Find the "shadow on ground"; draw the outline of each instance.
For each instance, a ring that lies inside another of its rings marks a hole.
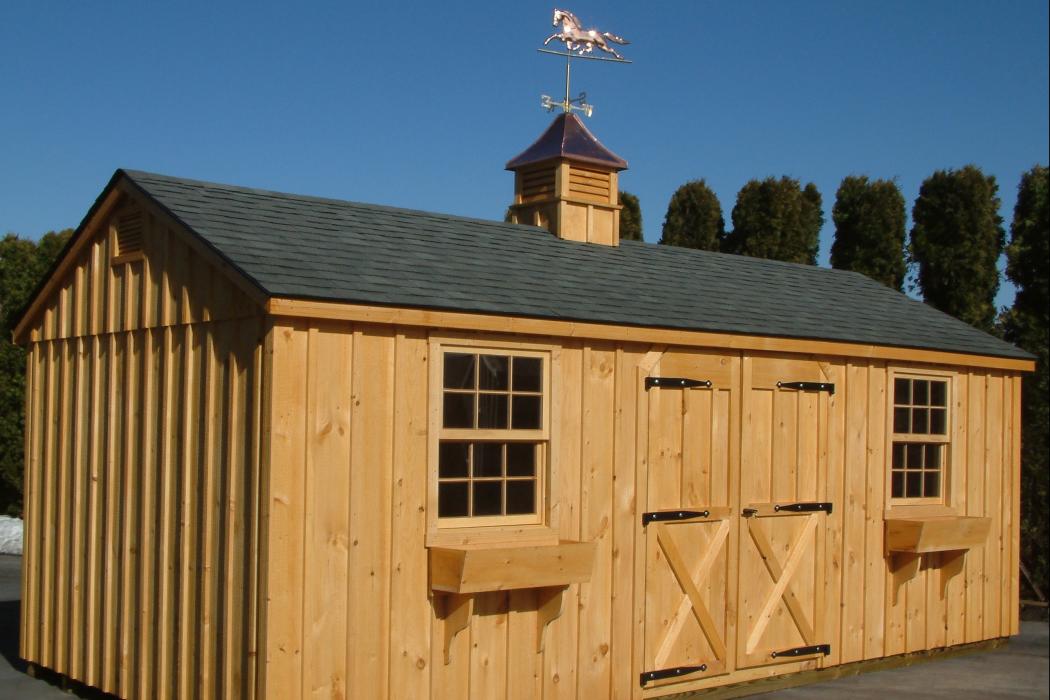
[[[0,600],[0,655],[8,666],[19,674],[27,674],[28,665],[19,655],[20,633],[20,611],[21,605],[19,600]],[[39,681],[45,683],[60,691],[64,691],[73,696],[93,700],[109,700],[115,697],[65,679],[58,674],[46,669],[37,668],[35,678]],[[8,697],[3,687],[0,687],[0,698]]]

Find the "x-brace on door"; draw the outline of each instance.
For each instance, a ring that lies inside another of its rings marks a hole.
[[[828,518],[834,507],[826,498],[830,398],[836,388],[821,363],[813,360],[770,356],[745,359],[743,378],[742,432],[738,562],[738,607],[736,637],[736,667],[742,668],[797,661],[819,662],[831,651],[824,626],[825,542]]]
[[[710,353],[673,351],[665,353],[639,389],[644,391],[648,413],[648,449],[645,463],[646,507],[641,519],[644,542],[644,648],[639,680],[643,689],[699,680],[729,671],[732,625],[731,618],[733,518],[729,502],[730,425],[732,421],[731,390],[739,376],[736,358]]]

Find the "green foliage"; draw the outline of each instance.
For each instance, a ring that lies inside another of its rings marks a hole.
[[[1048,406],[1048,338],[1050,334],[1050,296],[1048,292],[1048,270],[1050,262],[1050,179],[1046,166],[1036,166],[1022,176],[1011,228],[1011,242],[1007,249],[1007,277],[1018,286],[1013,308],[1005,314],[1003,326],[1005,338],[1037,356],[1036,371],[1022,378],[1022,481],[1021,485],[1022,533],[1022,559],[1044,592],[1050,589],[1050,531],[1047,507],[1050,490],[1048,483],[1050,476],[1050,410]]]
[[[912,212],[913,226],[911,233],[910,252],[912,260],[918,264],[918,285],[927,303],[986,332],[992,331],[996,313],[994,299],[999,286],[998,259],[1003,250],[1005,234],[999,214],[998,187],[994,176],[985,176],[977,166],[969,165],[959,170],[937,171],[923,182]]]
[[[620,213],[619,236],[621,240],[643,241],[642,216],[638,197],[628,192],[621,190],[619,194],[619,202],[623,207]]]
[[[660,244],[679,246],[697,249],[715,251],[720,250],[725,237],[724,220],[721,207],[716,195],[708,186],[703,179],[688,182],[677,189],[670,200],[665,217]]]
[[[37,244],[9,233],[0,242],[0,512],[19,515],[22,507],[22,498],[25,362],[25,354],[22,348],[13,344],[11,339],[14,322],[34,290],[70,237],[72,230],[47,233]]]
[[[905,201],[896,183],[888,180],[871,181],[865,176],[849,176],[844,178],[837,192],[832,216],[835,224],[835,238],[831,250],[831,265],[835,268],[859,272],[893,289],[901,291],[906,272],[905,251]]]
[[[813,182],[802,188],[798,180],[784,176],[778,179],[771,177],[761,181],[751,180],[739,191],[732,215],[734,230],[726,237],[723,251],[762,258],[815,265],[819,243],[819,233],[824,221],[821,196]]]

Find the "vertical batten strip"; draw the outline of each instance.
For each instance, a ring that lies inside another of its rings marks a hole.
[[[885,489],[888,468],[886,451],[887,439],[887,369],[884,364],[879,363],[870,365],[868,380],[867,484],[864,505],[866,533],[865,537],[864,626],[865,636],[864,659],[878,658],[885,654],[885,577],[886,561],[883,550]]]
[[[220,578],[219,592],[222,597],[221,651],[219,655],[222,684],[221,695],[230,698],[244,696],[241,680],[241,667],[243,634],[240,616],[244,610],[243,602],[247,597],[247,582],[244,576],[242,515],[245,507],[244,490],[247,471],[244,462],[244,427],[249,416],[244,399],[244,367],[241,361],[241,355],[234,339],[227,353],[228,375],[226,425],[227,436],[225,465],[223,469],[226,483],[223,513],[223,562],[217,572]],[[244,328],[234,325],[232,339],[245,338]]]
[[[269,402],[268,459],[265,468],[269,480],[264,519],[267,523],[265,622],[265,697],[293,699],[301,697],[303,625],[303,508],[304,484],[306,383],[302,381],[302,371],[309,359],[306,332],[292,326],[274,326],[268,334],[267,345],[272,396]]]
[[[158,482],[156,466],[157,460],[157,376],[160,370],[153,329],[142,330],[143,343],[141,367],[142,371],[142,419],[138,424],[142,442],[138,470],[140,503],[138,576],[139,580],[137,615],[137,638],[133,640],[138,650],[136,657],[137,695],[143,698],[153,697],[153,678],[156,667],[153,644],[156,621],[153,593],[159,574],[156,557],[157,549],[155,542],[155,498]]]
[[[119,625],[116,610],[118,595],[116,588],[119,576],[119,571],[117,547],[119,534],[118,521],[118,492],[120,461],[120,431],[122,408],[120,389],[121,365],[124,356],[116,334],[110,333],[108,337],[107,387],[106,402],[107,410],[105,431],[107,436],[105,460],[105,506],[103,539],[104,545],[104,561],[102,574],[104,583],[101,651],[102,671],[100,687],[107,692],[117,691],[116,674],[116,663],[118,652],[116,645],[116,633]]]
[[[194,697],[193,683],[195,679],[193,632],[198,622],[194,591],[196,573],[194,543],[195,539],[194,515],[197,510],[195,496],[197,490],[198,448],[198,404],[200,375],[197,331],[193,325],[185,325],[183,351],[182,428],[181,454],[182,458],[179,515],[179,529],[177,540],[180,544],[178,596],[176,605],[178,617],[178,647],[176,665],[178,672],[176,686],[179,700],[188,700]]]
[[[614,435],[616,395],[615,385],[616,354],[608,350],[588,347],[584,352],[583,398],[581,460],[581,540],[597,544],[590,581],[580,584],[580,636],[577,653],[577,662],[580,670],[578,693],[585,697],[609,697],[611,692],[610,677],[611,613],[613,558],[612,527],[614,444],[610,436]]]
[[[393,506],[391,510],[391,557],[392,565],[391,600],[390,697],[427,698],[431,696],[429,658],[431,607],[427,598],[428,573],[425,542],[426,530],[426,485],[428,481],[427,440],[428,343],[426,337],[417,329],[398,333],[395,340],[395,364],[393,467]],[[348,480],[340,484],[344,494],[351,488]],[[534,660],[535,654],[524,654],[524,661]],[[344,329],[345,343],[350,341],[349,333]]]
[[[120,495],[122,514],[121,518],[122,554],[119,561],[120,577],[119,658],[119,694],[126,697],[133,693],[136,667],[136,631],[137,627],[136,600],[138,553],[137,519],[138,501],[141,489],[139,478],[141,452],[139,448],[142,408],[140,389],[142,351],[139,331],[121,333],[125,350],[123,386],[124,411],[122,426],[123,458],[123,477]]]
[[[990,639],[1000,636],[1001,607],[1000,598],[1004,589],[1002,582],[1002,547],[1003,539],[1001,515],[1002,510],[1001,473],[1004,468],[1003,449],[1003,376],[998,373],[991,373],[987,381],[987,394],[984,417],[985,423],[985,516],[991,518],[991,527],[985,547],[984,578],[984,639]]]
[[[947,503],[957,514],[965,514],[967,510],[967,444],[969,432],[967,424],[968,382],[965,374],[956,373],[951,380],[951,405],[950,416],[952,432],[946,464],[950,490]],[[950,581],[945,595],[947,627],[946,634],[946,644],[951,645],[962,644],[965,640],[966,596],[966,576],[955,576]]]
[[[1021,375],[1016,375],[1011,378],[1013,389],[1013,398],[1011,403],[1012,429],[1011,433],[1012,451],[1012,458],[1008,468],[1010,474],[1011,492],[1010,506],[1012,514],[1011,545],[1012,560],[1010,574],[1010,634],[1015,635],[1020,633],[1020,539],[1021,505],[1022,434],[1023,416],[1021,411],[1023,384]]]
[[[70,525],[70,484],[73,468],[71,463],[73,419],[71,414],[73,409],[74,359],[70,350],[71,342],[67,340],[56,340],[57,360],[60,366],[59,397],[60,426],[58,436],[58,455],[55,463],[57,486],[54,495],[56,505],[55,574],[53,585],[53,595],[55,614],[52,635],[52,660],[53,668],[63,674],[68,674],[70,582],[70,539],[72,535]],[[60,308],[60,332],[68,326],[68,295],[63,293]]]
[[[353,340],[353,384],[351,466],[350,537],[349,578],[355,585],[349,587],[347,651],[348,657],[348,697],[385,696],[388,692],[389,647],[390,523],[393,428],[392,424],[394,377],[394,340],[389,331],[355,334]]]
[[[614,450],[612,507],[611,646],[611,668],[610,687],[612,695],[623,698],[630,696],[634,683],[631,653],[632,622],[634,589],[633,585],[635,512],[637,507],[635,486],[636,458],[637,387],[636,382],[638,355],[634,352],[627,352],[618,347],[615,352],[614,426],[613,431]]]
[[[197,682],[199,696],[208,697],[215,693],[215,661],[216,639],[215,598],[220,568],[217,564],[216,544],[217,466],[217,452],[221,449],[219,432],[222,426],[220,397],[222,390],[223,369],[218,357],[222,343],[217,336],[224,330],[218,325],[211,325],[203,334],[203,389],[204,393],[202,450],[203,459],[200,465],[202,482],[198,492],[200,521],[198,559],[200,563],[194,585],[199,588],[200,613],[195,630],[199,636]]]
[[[176,638],[176,623],[174,613],[174,591],[177,568],[177,555],[175,538],[176,518],[178,514],[176,468],[178,454],[179,422],[176,404],[176,396],[182,371],[178,363],[180,351],[175,335],[181,331],[168,326],[163,329],[163,344],[161,352],[160,420],[159,491],[159,535],[157,561],[156,652],[155,686],[159,700],[172,697],[174,657],[171,651]]]
[[[43,474],[41,499],[43,503],[42,512],[40,558],[41,584],[39,590],[40,624],[39,658],[42,665],[49,667],[53,664],[51,641],[54,630],[54,607],[53,592],[55,547],[56,469],[56,445],[59,416],[56,409],[58,388],[55,375],[58,368],[58,358],[55,341],[47,341],[45,345],[46,359],[46,405],[42,423],[46,427],[44,433],[44,455],[42,467]]]
[[[72,550],[71,585],[70,641],[69,676],[76,678],[83,678],[84,585],[84,571],[88,546],[86,520],[86,479],[88,470],[89,434],[90,425],[88,417],[87,403],[90,397],[86,374],[87,339],[80,337],[70,341],[75,349],[75,390],[73,461],[73,485],[72,504],[73,522],[71,534],[73,538]],[[82,298],[82,290],[78,295],[78,299]],[[78,313],[78,318],[82,319],[83,315]]]
[[[88,540],[86,595],[85,660],[84,682],[89,685],[98,686],[101,682],[101,656],[99,652],[102,638],[102,601],[101,584],[103,561],[104,501],[104,476],[106,443],[104,415],[106,411],[105,389],[106,385],[106,356],[103,336],[92,336],[90,340],[91,372],[90,450],[87,536]],[[93,324],[98,317],[93,315]]]
[[[252,346],[252,366],[249,385],[251,393],[251,407],[250,442],[251,446],[249,499],[250,503],[250,531],[248,535],[248,560],[249,564],[248,601],[244,611],[247,616],[245,648],[247,655],[245,663],[244,694],[245,700],[252,700],[262,695],[256,691],[260,688],[261,668],[258,662],[259,642],[263,626],[260,619],[260,593],[262,589],[260,578],[265,570],[260,546],[262,537],[261,505],[263,478],[262,469],[264,446],[263,434],[264,430],[263,417],[267,408],[263,407],[265,366],[259,319],[250,319]]]
[[[303,648],[304,696],[342,697],[346,695],[347,675],[346,641],[349,634],[346,591],[349,537],[349,512],[345,495],[350,487],[349,473],[350,453],[351,338],[336,328],[316,327],[309,328],[309,356],[307,368],[306,457],[304,529],[305,533],[305,590],[311,593],[304,598],[305,616],[304,629],[309,631]]]
[[[836,386],[836,392],[827,398],[826,408],[827,432],[825,468],[826,472],[825,492],[827,500],[833,504],[832,513],[826,516],[827,522],[825,548],[827,555],[824,571],[825,583],[825,637],[831,646],[831,652],[824,661],[824,667],[840,664],[841,660],[841,640],[847,629],[842,607],[843,596],[849,593],[844,586],[844,571],[845,544],[843,536],[843,522],[846,505],[845,492],[845,466],[847,398],[853,389],[848,384],[845,364],[836,362],[823,365],[822,370],[826,378]]]
[[[583,386],[582,347],[578,341],[570,341],[552,354],[556,357],[552,395],[556,408],[551,414],[551,451],[556,454],[556,460],[552,465],[552,492],[555,500],[551,509],[556,509],[559,538],[569,540],[578,540],[580,536],[580,514],[579,510],[581,479],[580,465],[581,455],[582,399]],[[548,699],[575,697],[577,692],[577,668],[579,605],[579,584],[573,584],[564,592],[563,614],[548,627],[544,655],[544,680],[543,697]]]
[[[967,445],[967,516],[984,516],[984,453],[985,427],[983,423],[985,392],[984,377],[970,370],[968,374],[968,400],[967,418],[969,429],[969,437]],[[981,641],[983,630],[983,575],[984,545],[970,549],[966,556],[966,639],[967,643]]]
[[[842,523],[844,544],[842,617],[843,627],[841,664],[862,659],[864,654],[864,634],[865,606],[864,596],[856,594],[864,590],[865,576],[865,509],[867,466],[868,462],[867,451],[868,369],[867,365],[850,362],[847,366],[846,429],[843,517]]]
[[[25,659],[32,662],[40,660],[36,642],[40,620],[38,601],[39,531],[41,524],[39,503],[42,490],[40,475],[41,458],[38,449],[43,432],[42,419],[43,403],[41,399],[41,344],[37,342],[31,345],[26,354],[25,429],[24,442],[26,472],[24,494],[24,550],[22,572],[22,612],[20,624],[20,636],[19,653]]]
[[[1002,499],[999,517],[1001,521],[1001,571],[1000,580],[1003,584],[1000,594],[1000,623],[999,636],[1009,636],[1013,614],[1011,607],[1012,579],[1015,577],[1011,547],[1013,526],[1012,513],[1012,490],[1011,485],[1013,465],[1013,433],[1016,428],[1012,420],[1012,405],[1020,398],[1013,395],[1013,382],[1011,377],[1004,375],[1002,398],[1002,454],[1000,478]]]

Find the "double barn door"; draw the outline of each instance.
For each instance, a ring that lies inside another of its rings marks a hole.
[[[830,402],[833,387],[820,362],[766,357],[744,359],[708,353],[668,351],[660,359],[642,385],[648,413],[648,444],[642,470],[646,486],[646,507],[642,519],[645,553],[644,650],[640,684],[647,688],[717,676],[735,669],[820,658],[829,651],[822,621],[824,556],[827,517],[834,505],[824,499]]]

